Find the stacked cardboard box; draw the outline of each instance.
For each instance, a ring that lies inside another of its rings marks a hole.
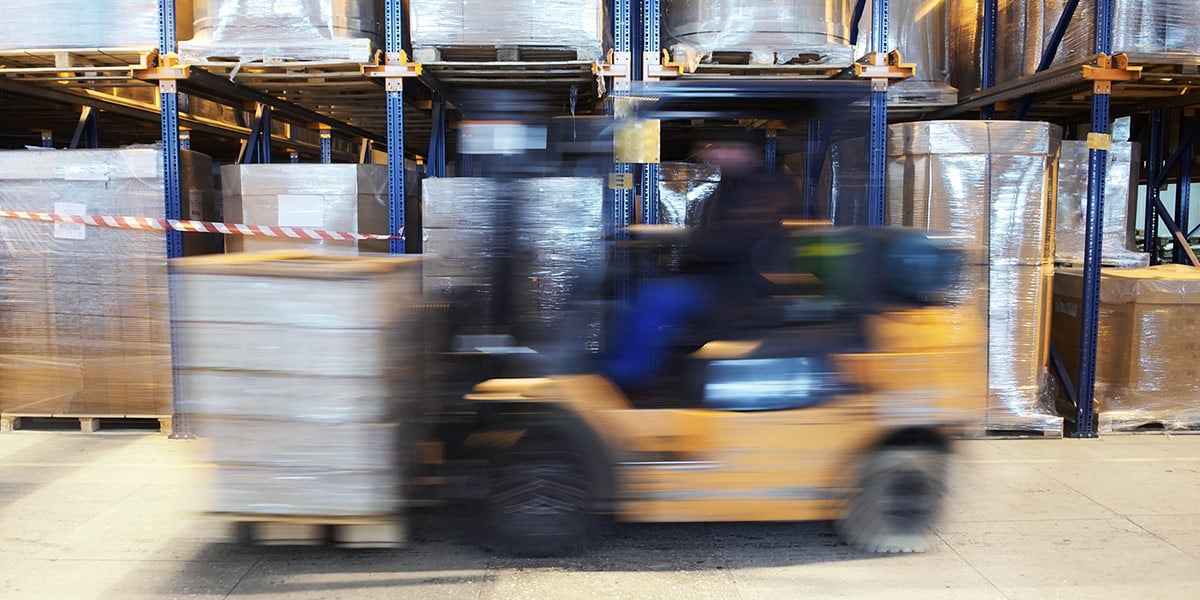
[[[330,164],[251,164],[222,166],[221,175],[225,218],[232,222],[258,225],[308,227],[326,230],[378,234],[388,234],[387,167],[381,165]],[[325,249],[351,252],[356,251],[387,252],[389,243],[384,240],[340,241],[326,240],[300,240],[262,237],[228,236],[225,249],[230,252],[247,252],[292,249]]]
[[[176,324],[179,340],[180,395],[199,432],[210,441],[213,462],[217,463],[215,512],[268,515],[333,516],[390,515],[400,508],[404,459],[399,444],[412,442],[423,395],[419,387],[422,344],[419,337],[420,259],[407,257],[320,256],[301,253],[258,253],[195,258],[178,261],[179,304]]]
[[[0,49],[125,48],[149,49],[159,47],[159,35],[158,3],[154,0],[94,0],[83,2],[76,0],[41,0],[36,3],[8,1],[0,2]],[[177,14],[190,16],[187,5],[177,7]],[[181,37],[188,31],[181,31]]]
[[[31,415],[122,416],[168,416],[172,414],[171,361],[165,237],[163,233],[0,219],[0,329],[6,333],[0,340],[0,412]],[[7,210],[83,215],[164,217],[163,157],[154,147],[115,150],[17,151],[0,153],[0,208]],[[186,151],[181,154],[182,196],[185,216],[204,219],[213,202],[211,160],[206,156]],[[205,243],[204,233],[185,235],[185,253],[200,252]]]
[[[477,302],[478,333],[486,333],[496,301],[505,301],[515,316],[515,324],[524,334],[520,342],[531,346],[562,341],[562,325],[578,288],[603,264],[601,217],[604,187],[601,179],[560,177],[516,180],[509,183],[480,178],[438,178],[424,180],[424,252],[427,259],[424,278],[426,295],[433,299]],[[576,340],[596,350],[599,342],[599,321],[596,315],[587,318],[583,333]],[[511,259],[507,274],[501,268],[505,258]],[[508,290],[505,298],[495,297],[500,289]]]
[[[1125,426],[1135,427],[1147,423],[1158,423],[1170,428],[1195,428],[1200,422],[1200,368],[1195,360],[1200,344],[1193,332],[1200,324],[1200,273],[1193,267],[1178,265],[1162,265],[1146,268],[1122,269],[1104,269],[1101,274],[1097,338],[1095,399],[1098,412]],[[1055,276],[1053,334],[1055,345],[1061,351],[1069,375],[1077,381],[1080,343],[1083,278],[1081,269],[1060,269]],[[1059,398],[1059,410],[1065,414],[1074,414],[1074,408]]]
[[[982,421],[985,427],[996,429],[1053,426],[1054,417],[1043,406],[1049,334],[1049,305],[1053,272],[1053,188],[1061,132],[1055,125],[1034,122],[942,121],[895,125],[890,128],[887,223],[950,233],[965,241],[967,263],[964,276],[951,298],[958,303],[975,307],[988,324],[988,401]]]

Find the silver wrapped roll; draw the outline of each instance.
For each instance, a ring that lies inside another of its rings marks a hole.
[[[957,90],[951,85],[950,58],[953,52],[949,33],[948,6],[955,0],[892,0],[889,4],[888,51],[899,51],[903,62],[915,64],[914,76],[891,85],[888,90],[889,102],[893,104],[954,104],[957,100]],[[867,1],[860,21],[856,51],[857,58],[869,53],[872,28],[872,2]]]
[[[604,55],[609,28],[606,2],[602,0],[524,0],[501,3],[490,0],[409,0],[409,23],[413,48],[434,48],[452,46],[541,46],[576,50],[578,60],[601,59]]]
[[[692,64],[707,60],[715,52],[749,52],[751,64],[786,64],[791,62],[834,65],[849,64],[853,59],[853,49],[849,44],[853,5],[850,0],[676,0],[665,2],[663,10],[663,30],[674,59]]]
[[[1196,4],[1191,0],[1114,0],[1112,51],[1131,53],[1176,53],[1183,57],[1200,51],[1200,22],[1195,17]],[[1035,72],[1068,0],[1009,0],[999,2],[997,48],[997,84]],[[950,21],[951,43],[955,50],[954,81],[962,89],[975,90],[980,84],[982,4],[981,0],[951,0]],[[1079,4],[1051,64],[1058,65],[1079,61],[1093,54],[1095,15],[1094,3],[1082,0]]]
[[[378,0],[194,0],[194,39],[180,44],[180,53],[189,60],[222,59],[233,58],[242,61],[301,60],[367,62],[371,60],[372,45],[378,40],[383,7]]]

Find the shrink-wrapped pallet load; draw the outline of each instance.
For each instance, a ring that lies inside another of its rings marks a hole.
[[[429,299],[476,303],[474,333],[488,333],[496,300],[505,300],[515,315],[515,325],[524,333],[523,344],[543,348],[563,342],[596,351],[599,343],[599,319],[597,315],[585,316],[583,326],[562,328],[583,285],[596,274],[604,260],[601,219],[604,188],[600,178],[551,177],[500,182],[489,178],[427,178],[423,190],[423,243],[427,261],[424,272],[425,293]],[[499,289],[509,291],[506,299],[495,298]],[[564,333],[574,336],[569,341],[562,338]],[[507,270],[502,268],[504,260],[510,262]]]
[[[675,0],[664,3],[662,11],[663,38],[673,60],[686,64],[691,71],[701,62],[721,62],[714,59],[714,53],[733,53],[749,56],[742,61],[754,65],[810,64],[834,67],[850,65],[854,59],[854,49],[849,42],[854,5],[850,0]]]
[[[171,356],[167,280],[167,246],[164,232],[106,228],[0,218],[0,331],[0,413],[31,416],[170,417],[172,413]],[[165,217],[162,153],[154,147],[103,150],[0,151],[0,210],[95,216]],[[214,209],[210,158],[184,150],[179,157],[184,218],[209,219]],[[208,234],[184,234],[184,253],[204,253],[212,246]]]
[[[1057,429],[1062,422],[1043,406],[1046,382],[1046,358],[1049,340],[1049,306],[1053,269],[1053,189],[1061,132],[1057,126],[1034,122],[972,121],[913,122],[889,127],[887,223],[949,233],[965,240],[967,263],[964,277],[951,295],[959,304],[975,306],[988,325],[988,405],[982,408],[981,425],[988,429]]]
[[[180,54],[188,61],[231,60],[239,62],[266,62],[296,60],[367,63],[373,60],[372,52],[378,41],[383,12],[381,0],[194,0],[194,38],[180,45]]]
[[[1139,144],[1131,142],[1113,142],[1108,154],[1102,234],[1102,264],[1123,267],[1139,267],[1148,265],[1149,255],[1133,249],[1134,228],[1132,217],[1136,215],[1136,191],[1140,168]],[[1055,263],[1080,266],[1084,263],[1085,248],[1089,152],[1085,141],[1063,141],[1059,158],[1055,231]]]
[[[1173,56],[1186,61],[1200,50],[1200,22],[1195,17],[1196,4],[1191,0],[1113,0],[1112,53],[1164,55],[1168,60]],[[997,31],[996,83],[1004,83],[1035,72],[1067,4],[1067,0],[1001,0],[998,4]],[[978,89],[981,83],[983,4],[982,0],[948,0],[950,4],[949,21],[950,42],[955,60],[953,81],[961,90],[969,92]],[[1095,27],[1095,3],[1085,0],[1079,2],[1057,51],[1050,62],[1050,66],[1081,62],[1093,54]]]
[[[501,3],[490,0],[409,0],[409,23],[415,59],[423,63],[450,58],[448,50],[480,47],[502,50],[495,58],[503,60],[536,60],[548,57],[544,50],[572,50],[571,60],[602,60],[606,51],[610,28],[606,1],[600,0],[520,0]]]
[[[387,166],[381,165],[338,164],[248,164],[222,166],[221,175],[225,218],[231,222],[255,225],[301,227],[340,232],[388,234]],[[387,240],[338,241],[334,240],[228,236],[225,249],[230,252],[245,252],[294,249],[387,252]]]
[[[926,106],[953,105],[957,100],[957,90],[949,84],[951,54],[948,31],[948,4],[954,0],[892,0],[889,4],[888,51],[899,51],[902,62],[915,65],[914,77],[893,83],[888,90],[889,104]],[[872,32],[871,2],[867,1],[860,23],[855,57],[863,57],[870,51]]]
[[[178,360],[181,400],[198,433],[209,441],[210,458],[216,465],[212,511],[269,521],[275,518],[304,517],[318,522],[335,517],[363,517],[389,522],[403,506],[401,486],[407,464],[402,447],[410,447],[420,434],[417,424],[423,411],[420,294],[420,258],[323,256],[300,252],[238,254],[182,260],[176,263]]]
[[[1160,265],[1155,267],[1124,269],[1102,269],[1100,284],[1094,397],[1102,428],[1131,429],[1150,423],[1167,429],[1200,429],[1200,374],[1195,357],[1200,347],[1194,332],[1200,321],[1200,271],[1190,266]],[[1083,282],[1082,269],[1060,269],[1055,276],[1053,335],[1056,347],[1061,351],[1069,376],[1075,381],[1078,376]],[[1059,397],[1059,411],[1074,415],[1074,408]]]
[[[159,47],[158,1],[154,0],[41,0],[37,2],[0,2],[0,50],[15,49],[150,49]],[[181,10],[176,10],[179,15],[187,14]]]

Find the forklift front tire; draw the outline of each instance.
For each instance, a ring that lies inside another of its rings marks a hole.
[[[585,545],[592,533],[593,517],[589,512],[590,489],[581,458],[566,445],[557,443],[554,438],[531,438],[523,439],[499,456],[493,467],[488,498],[488,522],[491,537],[498,550],[511,555],[526,557],[545,557],[566,555],[578,550]]]
[[[944,486],[947,456],[941,449],[904,446],[900,447],[882,447],[865,460],[862,470],[861,491],[852,498],[838,528],[843,538],[852,545],[865,551],[887,553],[919,552],[925,550],[932,535],[932,528],[940,510]]]

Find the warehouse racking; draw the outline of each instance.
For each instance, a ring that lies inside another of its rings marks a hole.
[[[71,148],[98,144],[97,111],[125,128],[128,140],[163,142],[167,218],[178,218],[178,149],[187,145],[213,147],[241,139],[240,162],[270,162],[272,147],[326,162],[367,160],[374,145],[422,158],[429,176],[445,176],[450,122],[448,104],[467,117],[471,107],[459,98],[465,90],[541,87],[583,114],[612,110],[613,100],[644,90],[666,94],[708,85],[708,97],[741,98],[762,97],[764,81],[784,79],[796,95],[845,78],[868,88],[868,185],[870,225],[883,224],[886,190],[886,138],[889,119],[947,118],[978,113],[981,118],[1040,118],[1068,124],[1086,122],[1089,140],[1095,142],[1090,154],[1081,373],[1073,386],[1078,400],[1072,436],[1095,437],[1094,387],[1103,192],[1111,116],[1137,115],[1150,153],[1145,249],[1155,257],[1159,252],[1158,225],[1161,219],[1175,240],[1172,260],[1195,262],[1186,241],[1197,232],[1187,230],[1193,141],[1200,124],[1187,110],[1200,103],[1195,86],[1200,59],[1146,54],[1112,54],[1113,0],[1094,0],[1097,21],[1093,55],[1066,64],[1049,66],[1079,0],[1070,0],[1037,74],[995,85],[998,0],[984,0],[982,89],[943,109],[888,107],[888,84],[913,72],[888,46],[888,1],[872,1],[870,52],[850,69],[817,70],[792,66],[773,70],[708,65],[690,72],[669,60],[662,49],[660,0],[612,0],[613,54],[603,63],[532,55],[505,61],[451,59],[434,54],[422,62],[410,61],[403,48],[404,2],[386,0],[384,47],[372,64],[306,61],[263,64],[211,61],[186,65],[176,60],[175,0],[159,0],[159,48],[9,51],[0,53],[0,95],[47,102],[51,111],[27,114],[26,121],[44,118],[71,133]],[[640,213],[645,223],[657,223],[657,164],[616,163],[612,169],[621,185],[610,186],[609,223],[617,230]],[[805,186],[807,202],[817,197],[819,163],[832,136],[828,121],[814,119],[807,124]],[[389,229],[405,231],[405,167],[401,159],[389,161]],[[779,135],[769,123],[763,123],[763,144],[768,167],[776,165]],[[1173,212],[1164,205],[1159,189],[1173,177],[1181,183]],[[215,118],[188,105],[209,102],[236,108]],[[168,233],[168,257],[180,255],[179,233]],[[391,240],[392,253],[405,252],[404,239]],[[176,420],[176,435],[188,435],[186,422]],[[158,122],[153,134],[136,123]],[[865,12],[866,0],[856,1],[856,16]],[[27,105],[16,102],[4,110],[25,110]],[[64,112],[61,107],[80,107],[77,115]],[[424,85],[405,86],[413,78]]]
[[[1102,263],[1101,242],[1105,197],[1105,181],[1113,117],[1135,117],[1133,140],[1145,140],[1148,153],[1146,178],[1148,195],[1144,225],[1144,251],[1150,254],[1152,264],[1157,263],[1162,244],[1157,233],[1160,220],[1171,233],[1173,262],[1199,266],[1188,241],[1197,231],[1187,231],[1193,142],[1200,129],[1188,110],[1200,103],[1195,87],[1200,59],[1193,55],[1113,52],[1114,0],[1094,0],[1095,27],[1090,55],[1055,66],[1051,66],[1081,0],[1067,1],[1034,73],[996,85],[998,0],[984,0],[982,83],[980,91],[966,95],[956,106],[932,113],[931,118],[961,117],[979,110],[980,118],[1036,118],[1068,125],[1086,125],[1089,156],[1082,320],[1079,375],[1077,381],[1065,381],[1060,360],[1056,370],[1077,408],[1073,419],[1068,419],[1069,436],[1081,438],[1097,437],[1098,423],[1095,399],[1097,334],[1099,318],[1100,271]],[[1161,200],[1160,191],[1178,168],[1175,211],[1168,210]],[[1165,126],[1169,116],[1173,127]]]

